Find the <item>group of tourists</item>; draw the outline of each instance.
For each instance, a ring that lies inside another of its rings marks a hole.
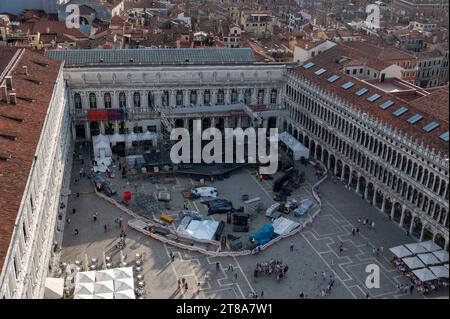
[[[281,280],[284,277],[288,270],[288,266],[283,264],[281,260],[276,260],[272,259],[268,262],[257,263],[254,272],[254,276],[255,282],[259,275],[267,275],[271,276],[273,274],[277,275],[276,276],[277,281]]]

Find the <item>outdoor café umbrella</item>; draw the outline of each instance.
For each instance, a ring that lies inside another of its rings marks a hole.
[[[421,268],[425,267],[425,264],[417,257],[408,257],[402,259],[405,264],[411,269],[414,269]]]
[[[448,278],[449,276],[449,271],[446,267],[442,266],[433,266],[428,268],[437,276],[435,277],[444,278]]]
[[[423,269],[418,269],[413,271],[413,273],[417,276],[420,281],[424,282],[436,279],[438,278],[427,268],[421,268]]]
[[[431,253],[427,253],[423,254],[420,254],[416,256],[425,264],[428,265],[432,265],[439,264],[440,262],[438,258]]]
[[[115,277],[116,281],[118,279],[129,278],[133,278],[133,274],[132,267],[122,267],[120,268],[114,268]]]
[[[412,253],[416,254],[425,253],[429,251],[418,243],[410,243],[405,245]]]
[[[398,246],[390,248],[389,249],[395,256],[401,258],[405,257],[413,255],[412,254],[412,252],[405,247],[406,246],[401,245],[399,246]]]
[[[431,240],[427,241],[425,241],[420,243],[420,245],[426,249],[427,251],[431,252],[443,249],[441,247]]]
[[[440,261],[444,263],[449,261],[449,253],[446,251],[444,250],[434,251],[433,253]]]
[[[109,270],[105,270],[97,271],[96,274],[96,282],[101,282],[114,280],[115,276],[115,274],[113,270],[111,269],[107,269]]]
[[[103,281],[105,282],[94,283],[94,294],[111,293],[115,292],[114,291],[114,286],[113,281]]]
[[[115,292],[114,294],[114,298],[117,299],[136,299],[135,296],[135,294],[133,290],[129,289],[130,290],[119,291],[121,292]]]
[[[118,279],[114,281],[114,288],[115,292],[127,290],[133,290],[134,288],[134,282],[133,278],[125,278],[121,279]]]
[[[76,274],[75,281],[76,285],[78,283],[91,283],[95,282],[95,271],[88,271],[86,272],[79,272]]]
[[[80,283],[76,285],[74,296],[75,299],[92,299],[92,296],[94,292],[94,283]]]
[[[114,299],[114,293],[110,292],[112,293],[101,293],[95,294],[93,295],[93,299]]]

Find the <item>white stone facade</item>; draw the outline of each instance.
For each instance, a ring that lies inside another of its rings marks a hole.
[[[66,165],[71,140],[70,129],[70,117],[69,110],[66,104],[66,97],[65,84],[63,80],[63,67],[61,66],[38,145],[36,149],[36,156],[26,186],[16,220],[16,224],[0,277],[0,298],[43,298],[45,282],[49,268],[49,262],[53,244],[54,234],[60,199],[60,192],[63,174],[66,169],[71,170]]]

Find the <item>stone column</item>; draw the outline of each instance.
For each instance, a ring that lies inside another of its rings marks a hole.
[[[103,108],[105,108],[104,99],[104,92],[96,92],[97,104],[97,108],[105,109]]]
[[[395,208],[395,202],[393,201],[392,203],[391,212],[390,214],[391,220],[394,220]]]
[[[266,88],[264,92],[264,104],[268,106],[270,103],[270,89],[268,88]]]
[[[211,92],[210,104],[212,105],[212,106],[217,104],[217,89],[213,89],[209,91]]]
[[[403,225],[405,214],[406,207],[404,206],[402,206],[401,218],[400,219],[399,225],[402,227],[403,227]]]
[[[227,106],[227,104],[231,104],[231,90],[230,88],[226,88],[225,90],[224,88],[224,102]]]
[[[119,123],[120,122],[116,121],[114,123],[114,133],[119,133]]]
[[[449,239],[445,239],[444,250],[447,251],[448,251],[449,241]]]
[[[244,89],[240,88],[238,90],[238,103],[244,102]]]
[[[334,172],[334,176],[337,176],[337,170],[336,159],[335,161]]]
[[[145,109],[149,108],[149,98],[148,100],[149,91],[141,91],[141,108],[145,108]]]
[[[210,127],[215,127],[216,123],[216,119],[217,118],[213,117],[210,119],[211,123]]]
[[[386,202],[386,198],[387,197],[383,196],[382,207],[381,206],[381,210],[384,214]]]
[[[127,108],[127,109],[131,109],[134,108],[133,97],[133,92],[129,90],[129,91],[126,92]]]
[[[238,116],[237,121],[237,127],[242,127],[242,117],[240,116]]]
[[[119,93],[116,91],[112,92],[111,93],[111,102],[112,108],[116,109],[119,108],[119,103],[118,99],[119,97]]]
[[[190,90],[184,90],[183,93],[183,101],[184,107],[190,106]]]
[[[228,116],[224,118],[224,128],[229,128],[229,117]]]
[[[423,242],[421,241],[423,241],[424,233],[426,225],[427,224],[423,224],[422,227],[421,234],[420,232],[420,237],[419,241]]]
[[[251,99],[251,105],[255,105],[257,102],[257,90],[259,89],[255,88],[250,89],[252,90]]]
[[[198,91],[197,89],[197,106],[204,105],[204,91],[203,89],[199,89]]]
[[[170,90],[169,99],[169,106],[171,107],[175,107],[176,105],[176,90]]]
[[[415,217],[415,215],[412,215],[411,223],[410,226],[409,230],[409,234],[412,235],[414,223]]]
[[[100,121],[100,132],[103,136],[105,133],[105,126],[103,121]]]
[[[357,180],[356,191],[355,189],[356,193],[359,193],[360,189],[360,179],[358,174],[357,176]]]
[[[91,139],[90,128],[89,122],[85,122],[84,126],[85,128],[85,133],[86,139],[90,140]]]
[[[372,200],[372,204],[375,205],[376,200],[377,188],[374,187],[374,192]]]

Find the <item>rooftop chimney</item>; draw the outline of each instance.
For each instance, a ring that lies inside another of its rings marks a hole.
[[[13,85],[12,80],[12,76],[5,76],[5,78],[6,86],[8,90],[12,90],[13,86],[12,83]]]
[[[23,73],[24,75],[28,75],[28,67],[26,66],[21,67],[23,68]]]
[[[8,100],[7,87],[3,85],[3,86],[0,87],[0,98],[2,102],[7,102]]]
[[[10,100],[10,104],[11,104],[15,105],[16,103],[16,93],[10,93],[9,96]]]

